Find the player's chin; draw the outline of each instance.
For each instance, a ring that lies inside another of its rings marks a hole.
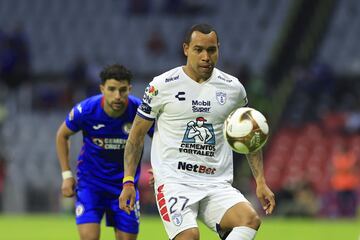
[[[212,75],[213,67],[200,67],[199,70],[200,74],[204,77],[210,77],[211,73]]]
[[[124,104],[122,103],[113,103],[112,106],[113,110],[117,111],[122,109],[124,106]]]

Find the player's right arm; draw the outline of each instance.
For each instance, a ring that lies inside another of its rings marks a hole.
[[[56,146],[58,159],[61,167],[63,180],[61,189],[64,197],[70,197],[74,196],[75,180],[71,173],[70,162],[69,158],[70,140],[69,141],[70,137],[71,136],[76,133],[72,131],[67,127],[65,122],[63,122],[57,131],[56,138]]]
[[[137,114],[134,120],[132,126],[128,139],[126,143],[124,156],[124,180],[123,189],[119,198],[119,204],[121,209],[125,211],[129,214],[134,208],[135,199],[136,193],[133,182],[127,182],[125,179],[131,179],[133,181],[137,166],[140,160],[144,144],[144,140],[145,136],[153,124],[153,120],[147,120],[143,118],[138,115]]]

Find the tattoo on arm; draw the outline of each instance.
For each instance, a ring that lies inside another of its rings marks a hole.
[[[262,154],[256,153],[255,154],[251,154],[247,155],[248,162],[254,177],[256,179],[259,177],[263,177],[264,173],[263,172],[263,163]]]
[[[127,141],[125,151],[125,165],[126,165],[129,172],[127,173],[134,175],[136,170],[136,168],[140,160],[141,155],[143,147],[144,142],[143,141],[135,143],[131,142],[132,141]]]

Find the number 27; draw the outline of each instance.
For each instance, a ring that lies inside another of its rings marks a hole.
[[[171,214],[177,211],[179,209],[175,206],[175,204],[176,206],[179,201],[179,205],[181,201],[183,202],[181,207],[181,211],[184,210],[189,200],[189,199],[183,196],[178,196],[180,197],[172,197],[169,199],[170,207],[170,214]]]

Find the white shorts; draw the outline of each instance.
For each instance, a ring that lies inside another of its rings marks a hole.
[[[173,183],[169,184],[163,184],[155,187],[156,199],[159,212],[169,238],[172,239],[178,234],[187,229],[191,228],[198,227],[196,219],[198,217],[212,230],[216,231],[216,224],[219,224],[223,216],[228,209],[240,202],[248,202],[248,200],[236,189],[229,184],[203,184],[191,185]]]

